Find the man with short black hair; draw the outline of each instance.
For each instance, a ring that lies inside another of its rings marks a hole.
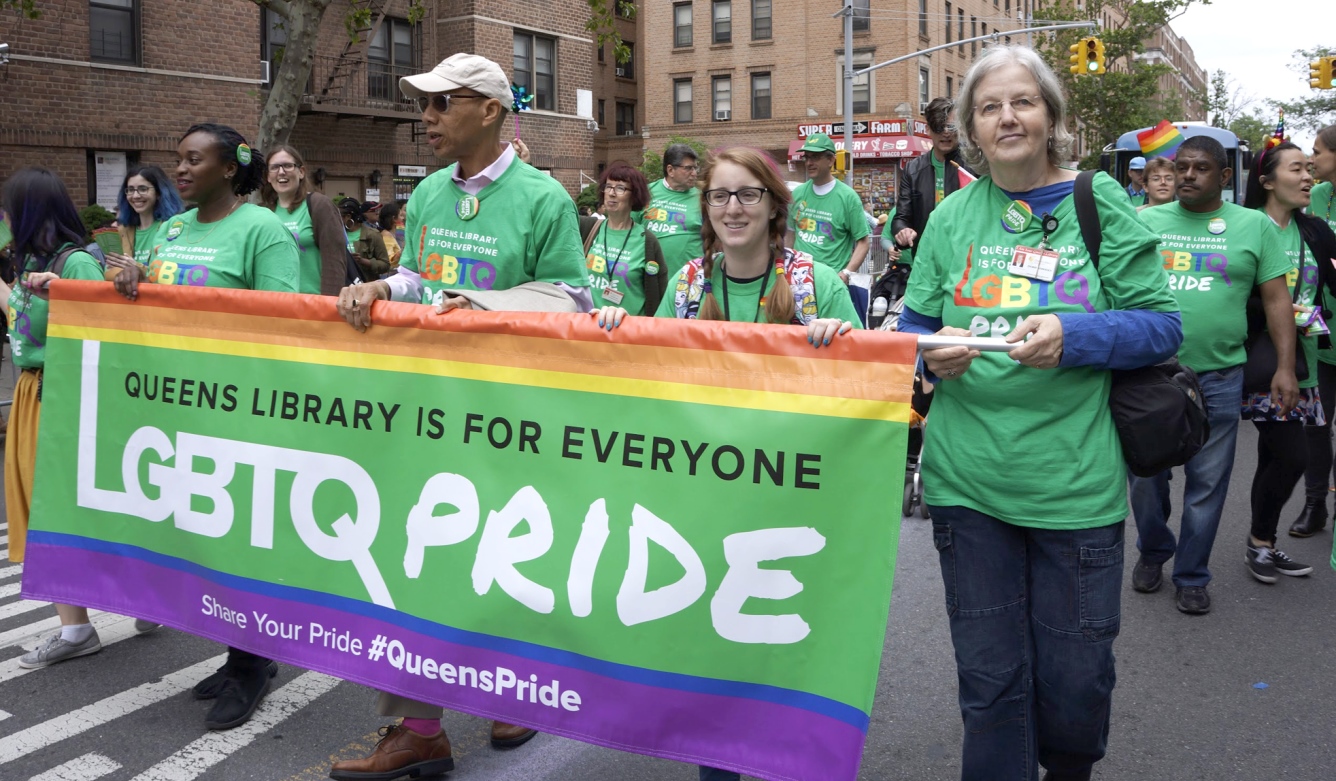
[[[967,167],[960,151],[954,116],[954,103],[951,99],[939,97],[932,100],[926,108],[925,118],[933,144],[932,151],[913,160],[901,170],[897,184],[896,212],[891,227],[897,246],[916,248],[930,215],[938,203],[961,187],[960,168],[973,176],[973,172]],[[910,261],[907,255],[904,262]]]
[[[1261,292],[1268,328],[1279,359],[1271,390],[1272,398],[1282,399],[1286,411],[1296,403],[1299,392],[1295,371],[1295,338],[1294,315],[1285,275],[1294,267],[1282,249],[1277,229],[1264,213],[1223,201],[1222,192],[1232,175],[1223,146],[1207,136],[1192,136],[1178,148],[1175,161],[1177,202],[1143,209],[1138,216],[1161,237],[1162,260],[1181,310],[1183,337],[1178,360],[1198,373],[1210,424],[1210,436],[1202,450],[1183,467],[1185,479],[1181,528],[1177,540],[1168,525],[1171,506],[1168,470],[1149,478],[1129,477],[1131,505],[1139,535],[1140,556],[1133,572],[1133,589],[1146,594],[1160,589],[1163,564],[1173,557],[1177,609],[1187,614],[1200,614],[1210,611],[1208,563],[1225,502],[1234,460],[1243,390],[1244,343],[1248,333],[1247,304],[1254,286]]]
[[[663,253],[667,273],[674,274],[688,262],[702,255],[700,191],[696,186],[699,170],[697,154],[689,145],[679,143],[668,146],[663,155],[664,177],[649,184],[649,202],[646,208],[632,218],[644,225],[658,240]]]

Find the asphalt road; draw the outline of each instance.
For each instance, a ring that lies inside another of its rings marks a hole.
[[[1255,438],[1245,423],[1229,502],[1215,553],[1214,612],[1204,617],[1184,617],[1174,609],[1171,587],[1149,597],[1130,591],[1130,570],[1136,554],[1128,550],[1122,635],[1117,643],[1119,681],[1108,757],[1096,769],[1096,779],[1320,779],[1336,777],[1336,676],[1328,665],[1336,638],[1336,574],[1330,570],[1331,531],[1305,541],[1282,539],[1287,552],[1318,567],[1312,576],[1264,587],[1245,574],[1243,551]],[[383,720],[373,715],[368,689],[285,666],[268,700],[249,727],[214,735],[202,728],[206,704],[192,701],[185,689],[215,665],[218,644],[167,630],[134,637],[125,618],[98,616],[106,648],[100,654],[24,675],[14,662],[55,612],[48,606],[23,606],[15,592],[18,571],[0,562],[0,683],[0,779],[6,781],[73,779],[184,781],[320,779],[334,759],[369,753]],[[917,518],[902,521],[900,554],[879,685],[860,778],[868,781],[956,779],[961,728],[955,702],[954,669],[929,523]],[[457,768],[449,778],[474,781],[696,779],[695,768],[544,735],[510,753],[488,747],[486,721],[450,713],[445,724],[455,746]],[[1284,529],[1297,511],[1297,499],[1285,512]]]

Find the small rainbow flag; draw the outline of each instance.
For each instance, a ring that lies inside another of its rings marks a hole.
[[[1142,152],[1146,157],[1161,156],[1172,159],[1177,149],[1183,142],[1185,138],[1173,124],[1167,120],[1163,120],[1153,128],[1137,134],[1137,138]]]

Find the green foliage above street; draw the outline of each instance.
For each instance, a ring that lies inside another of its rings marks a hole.
[[[1285,110],[1287,127],[1295,127],[1315,132],[1336,122],[1336,90],[1314,90],[1310,89],[1305,96],[1291,101],[1270,101],[1274,106]],[[1309,69],[1309,63],[1319,57],[1336,55],[1336,47],[1318,47],[1313,49],[1295,51],[1291,69],[1300,74],[1301,83],[1307,84]]]

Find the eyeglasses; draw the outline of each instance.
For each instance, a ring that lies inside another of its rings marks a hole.
[[[421,96],[415,98],[421,112],[425,113],[428,107],[435,109],[439,114],[447,112],[452,101],[460,99],[487,99],[487,96],[440,93]]]
[[[768,188],[758,187],[747,187],[734,191],[722,189],[712,189],[704,192],[706,203],[715,208],[726,206],[731,198],[735,196],[740,204],[746,206],[752,206],[760,203],[764,194],[768,192]]]
[[[1172,184],[1175,182],[1175,176],[1172,174],[1156,174],[1158,175],[1153,175],[1148,178],[1148,182],[1154,184],[1161,184],[1159,183]]]
[[[631,190],[628,186],[621,184],[608,184],[604,186],[603,191],[606,193],[617,195],[623,195]]]
[[[955,124],[947,124],[943,127],[942,134],[955,134],[958,130],[958,126]]]
[[[126,186],[124,191],[127,196],[134,195],[146,195],[151,194],[154,190],[154,188],[150,186]]]
[[[268,166],[268,171],[275,173],[285,173],[294,171],[297,167],[295,163],[273,163]]]
[[[1028,113],[1040,107],[1043,101],[1042,96],[1024,96],[1001,102],[991,102],[974,106],[974,112],[978,115],[985,118],[994,118],[1000,115],[1004,106],[1010,106],[1012,113],[1018,115]]]
[[[699,166],[695,164],[690,165],[682,165],[668,166],[671,167],[676,168],[692,172],[696,172],[699,170]]]

